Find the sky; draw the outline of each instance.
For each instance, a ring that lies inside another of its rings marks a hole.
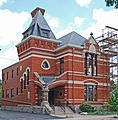
[[[1,80],[2,69],[17,62],[18,62],[18,57],[17,50],[15,46],[22,40],[22,33],[27,29],[30,24],[32,19],[30,13],[37,7],[39,7],[45,9],[45,14],[44,16],[52,30],[57,38],[61,37],[66,34],[70,32],[75,31],[84,37],[88,39],[90,35],[91,31],[92,32],[94,37],[98,37],[102,34],[102,30],[105,26],[109,26],[113,27],[118,28],[118,24],[117,20],[118,16],[118,10],[113,7],[106,7],[106,5],[105,0],[0,0],[0,50],[1,48],[0,55],[0,78]]]

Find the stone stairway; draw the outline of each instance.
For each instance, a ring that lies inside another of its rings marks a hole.
[[[54,107],[54,114],[57,115],[72,114],[74,114],[74,113],[71,108],[66,106],[67,107],[63,106],[65,107],[55,106]]]

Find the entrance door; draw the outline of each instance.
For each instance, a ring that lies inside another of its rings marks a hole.
[[[52,89],[49,91],[48,98],[49,96],[48,100],[50,105],[54,105],[54,89]]]

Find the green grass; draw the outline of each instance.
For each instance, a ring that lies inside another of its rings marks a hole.
[[[92,115],[108,115],[117,114],[118,112],[116,111],[97,111],[93,112],[90,112],[87,114]]]

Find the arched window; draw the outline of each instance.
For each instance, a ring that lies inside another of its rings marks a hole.
[[[47,62],[45,61],[42,65],[43,68],[48,68],[49,66]]]
[[[45,59],[42,63],[41,67],[46,70],[49,69],[50,69],[50,65],[48,61],[46,60]]]
[[[24,89],[26,89],[26,74],[24,74]]]
[[[29,69],[27,69],[27,85],[29,85]]]
[[[23,93],[23,79],[21,79],[21,93]]]

